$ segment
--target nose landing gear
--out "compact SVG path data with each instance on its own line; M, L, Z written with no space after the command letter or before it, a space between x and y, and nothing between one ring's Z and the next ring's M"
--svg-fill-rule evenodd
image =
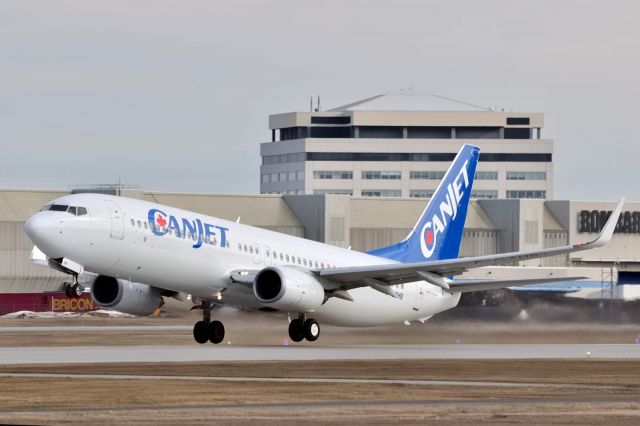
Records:
M317 321L313 319L305 319L305 316L301 314L298 318L292 320L289 324L289 337L294 342L299 342L305 339L311 342L316 341L320 334L320 327Z
M211 321L211 316L212 304L209 302L203 301L200 305L192 307L192 309L202 309L203 316L203 320L195 323L193 330L193 335L196 342L200 344L204 344L208 341L215 344L220 344L223 340L225 335L225 331L223 323L217 320Z

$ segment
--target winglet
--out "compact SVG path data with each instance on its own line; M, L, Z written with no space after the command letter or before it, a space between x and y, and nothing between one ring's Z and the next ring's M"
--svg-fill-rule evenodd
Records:
M589 248L594 248L603 246L609 243L612 237L616 227L624 205L626 200L622 196L617 206L610 216L602 230L596 239L588 243L582 244L584 246L589 246Z

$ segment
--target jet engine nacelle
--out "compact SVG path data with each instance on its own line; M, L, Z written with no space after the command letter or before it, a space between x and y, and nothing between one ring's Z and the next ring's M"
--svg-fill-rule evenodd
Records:
M285 266L286 267L267 267L258 272L253 283L253 293L257 300L266 306L277 309L295 312L311 312L320 307L326 301L325 292L320 280L309 272Z
M141 316L147 316L151 314L164 303L162 296L162 290L145 284L132 282L125 280L103 275L99 275L94 280L91 286L91 296L95 303L102 307L111 309L120 312Z

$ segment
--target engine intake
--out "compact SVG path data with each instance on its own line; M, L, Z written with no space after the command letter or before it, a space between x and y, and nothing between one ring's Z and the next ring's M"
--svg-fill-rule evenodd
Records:
M91 286L91 296L95 303L102 307L111 309L120 312L141 316L147 316L151 314L164 303L162 296L162 290L145 284L132 282L127 280L114 278L109 276L99 275L94 280Z
M267 267L260 271L254 279L253 288L254 295L259 302L271 308L300 312L311 312L319 308L326 301L324 288L319 278L307 271L284 266L285 267Z

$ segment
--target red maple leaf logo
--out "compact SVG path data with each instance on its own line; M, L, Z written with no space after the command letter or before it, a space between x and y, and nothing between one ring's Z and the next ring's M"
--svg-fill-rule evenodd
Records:
M167 222L165 218L163 216L159 215L156 218L156 222L160 228L166 226Z
M426 232L425 238L427 245L431 245L433 242L434 235L433 232L429 230L429 231Z

